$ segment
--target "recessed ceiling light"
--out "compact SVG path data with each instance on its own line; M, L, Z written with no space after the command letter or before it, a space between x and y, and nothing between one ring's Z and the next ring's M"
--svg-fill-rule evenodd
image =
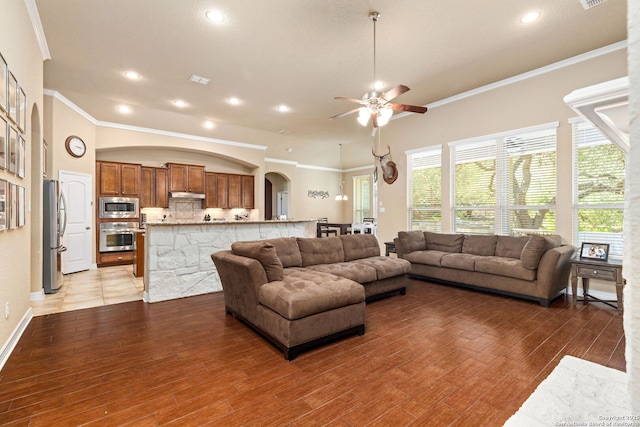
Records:
M241 102L238 98L234 97L232 97L227 100L229 104L234 105L239 105Z
M178 99L176 100L174 100L173 103L174 105L180 108L183 108L187 105L185 101Z
M207 12L206 11L206 15L207 19L214 23L219 24L225 21L225 15L221 12L217 10L211 10Z
M116 107L118 112L125 114L129 113L131 112L131 108L129 106L122 104Z
M138 73L134 71L126 71L124 74L128 79L135 80L141 79L141 75Z
M213 121L209 120L208 120L203 123L204 127L208 129L213 129L215 127L215 123Z
M535 21L540 18L541 14L540 12L536 11L532 11L523 15L520 20L521 23L530 23Z
M276 107L279 112L286 112L290 111L290 108L288 106L284 105L280 105Z

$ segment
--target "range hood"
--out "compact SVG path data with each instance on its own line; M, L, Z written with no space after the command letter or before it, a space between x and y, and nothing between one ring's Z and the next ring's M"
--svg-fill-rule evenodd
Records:
M583 118L590 122L604 134L609 140L615 144L626 154L630 152L628 101L629 77L625 77L575 90L564 97L564 101Z
M182 199L205 199L205 194L201 193L183 192L170 192L169 195L171 198Z

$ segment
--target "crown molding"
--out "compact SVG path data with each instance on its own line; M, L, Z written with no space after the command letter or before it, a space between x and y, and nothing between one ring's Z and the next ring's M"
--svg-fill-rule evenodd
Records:
M35 0L24 0L25 5L35 34L38 45L40 49L43 60L44 61L51 59L51 55L48 46L37 7Z
M627 48L627 39L592 51L559 61L546 66L483 86L425 105L423 105L429 109L440 107L467 98L516 83L583 62ZM394 116L393 115L392 120L411 115L408 111Z
M199 141L252 149L264 151L269 147L239 142L199 136L195 135L166 131L155 129L102 121L97 120L92 116L83 110L63 95L56 91L48 89L43 89L44 96L50 96L58 100L91 123L96 126L100 127L118 129L152 134Z

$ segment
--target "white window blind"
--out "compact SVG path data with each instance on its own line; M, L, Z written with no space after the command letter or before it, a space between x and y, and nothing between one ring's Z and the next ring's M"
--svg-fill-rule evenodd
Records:
M370 175L365 176L357 176L353 178L354 192L354 222L359 223L364 222L364 218L370 218L374 216L371 208L372 196L372 180Z
M499 234L503 235L544 234L555 229L556 177L556 123L469 140L451 143L452 181L453 194L452 201L454 232L474 234Z
M625 155L617 146L606 139L595 127L581 119L572 121L573 139L573 173L573 204L574 208L573 235L575 245L580 246L581 243L606 243L610 245L609 256L615 258L621 258L623 253L623 228L625 173Z
M410 171L408 187L409 195L409 230L421 230L437 232L441 232L442 228L441 222L442 214L441 154L443 149L440 145L407 154L407 163Z

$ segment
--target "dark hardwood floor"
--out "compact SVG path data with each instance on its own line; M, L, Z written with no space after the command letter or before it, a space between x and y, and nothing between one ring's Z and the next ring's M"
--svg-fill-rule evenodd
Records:
M237 320L225 315L222 293L151 304L133 302L35 317L0 374L0 421L3 425L30 426L121 425L236 425L259 426L282 425L300 426L315 425L348 426L420 425L501 426L517 409L566 354L625 370L622 315L602 304L571 306L569 298L560 298L548 310L535 303L495 295L411 280L405 296L397 296L367 304L367 329L364 336L354 336L300 355L292 362L286 362L278 350Z

